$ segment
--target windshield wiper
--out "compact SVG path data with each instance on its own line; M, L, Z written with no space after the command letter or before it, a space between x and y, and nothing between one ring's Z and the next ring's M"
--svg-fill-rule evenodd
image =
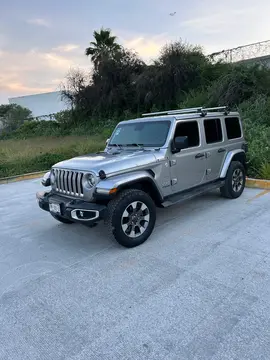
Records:
M125 145L119 144L109 144L109 147L117 147L121 149L123 149L121 148Z
M127 144L124 146L131 147L138 147L143 148L144 146L144 144L141 144L133 143L131 144Z

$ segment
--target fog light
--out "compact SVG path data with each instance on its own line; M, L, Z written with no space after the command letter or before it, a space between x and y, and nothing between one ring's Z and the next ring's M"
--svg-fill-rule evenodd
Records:
M95 210L87 210L79 209L75 209L71 211L71 217L74 219L84 221L93 220L98 218L99 216L99 212Z
M39 200L42 198L44 198L45 194L45 192L43 191L39 191L41 192L37 192L36 195L36 199Z

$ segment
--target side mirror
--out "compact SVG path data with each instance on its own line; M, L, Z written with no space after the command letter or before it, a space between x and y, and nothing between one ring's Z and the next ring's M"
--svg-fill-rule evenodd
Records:
M110 140L110 139L109 137L106 141L106 146L107 146Z
M188 148L189 144L188 140L188 136L178 136L180 137L176 137L173 142L173 151L175 152L179 152L184 149L187 148Z

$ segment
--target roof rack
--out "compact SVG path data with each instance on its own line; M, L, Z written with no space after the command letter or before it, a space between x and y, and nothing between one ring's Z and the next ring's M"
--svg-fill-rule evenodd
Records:
M225 106L222 106L218 107L212 107L208 108L198 107L182 109L174 110L170 110L161 112L157 112L149 113L142 114L142 116L147 116L152 115L150 116L161 115L168 115L187 114L199 114L202 116L206 116L207 113L212 111L221 112L227 115L229 112L228 108Z

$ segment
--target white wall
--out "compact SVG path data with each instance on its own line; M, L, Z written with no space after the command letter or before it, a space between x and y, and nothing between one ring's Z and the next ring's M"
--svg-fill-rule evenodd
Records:
M51 115L63 110L68 109L68 105L63 101L61 99L61 94L61 91L52 92L40 94L23 96L8 99L10 104L16 104L27 108L31 110L34 117L38 117L38 118L47 120L49 119L48 115Z
M239 63L243 62L241 63L248 65L252 65L257 64L265 66L269 68L270 68L270 55L266 55L268 56L265 56L254 58L247 59L239 62Z

